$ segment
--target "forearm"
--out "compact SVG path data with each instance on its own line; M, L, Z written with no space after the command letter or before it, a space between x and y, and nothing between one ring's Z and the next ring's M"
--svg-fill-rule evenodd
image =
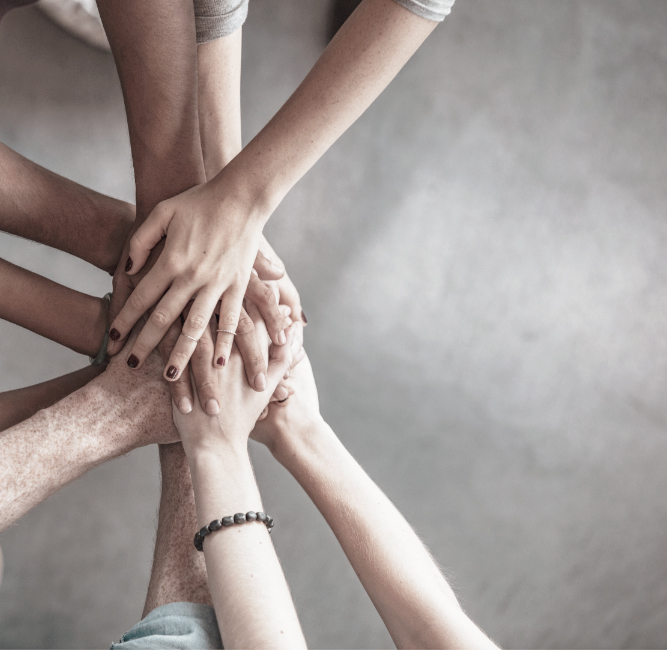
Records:
M88 384L52 406L0 434L0 531L57 490L100 463L125 453L139 446L175 440L168 390L153 366L160 365L156 358L145 365L153 367L141 374L134 373L122 362L111 363L103 373Z
M306 647L287 584L268 532L260 521L221 529L207 536L203 543L210 589L223 641L224 647L283 647L287 648ZM195 494L198 526L202 527L217 519L240 512L263 510L246 447L221 444L202 452L194 452L186 446Z
M193 3L180 0L147 0L119 3L112 0L99 0L98 5L119 74L125 102L137 191L137 225L143 221L157 203L205 181L197 113L197 57Z
M345 449L326 423L322 421L308 430L307 435L299 435L297 443L283 447L277 458L296 478L328 522L398 647L444 648L467 647L492 647L492 643L464 614L448 584L427 550L399 512Z
M95 357L100 347L106 329L108 304L104 299L93 297L71 289L0 259L0 317L68 347L77 352Z
M99 375L103 370L102 366L95 367L88 366L68 374L36 385L0 393L0 431L3 431L31 417L38 411L49 407L84 386Z
M198 46L198 104L200 135L207 180L214 178L242 149L240 92L242 28L229 35Z
M52 407L39 412L29 419L0 434L0 531L4 529L60 488L82 475L94 466L128 451L132 448L130 430L119 423L112 422L109 416L109 405L101 392L85 386Z
M28 160L0 143L0 175L3 179L0 189L0 230L68 252L106 271L113 271L121 252L125 240L134 220L134 206L93 191L43 168Z
M272 119L226 169L234 171L245 192L261 205L266 219L290 189L337 139L367 108L400 70L437 24L417 16L391 0L364 0L337 34L299 87ZM222 181L221 187L224 191L228 186Z

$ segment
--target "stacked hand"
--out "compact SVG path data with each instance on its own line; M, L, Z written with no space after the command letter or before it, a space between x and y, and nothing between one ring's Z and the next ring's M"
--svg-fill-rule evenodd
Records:
M266 367L255 335L253 322L243 305L247 301L256 306L275 345L284 345L288 316L305 323L298 293L285 271L283 264L262 235L258 242L238 230L239 240L234 246L224 245L234 238L215 237L200 217L184 221L183 214L187 214L191 190L159 205L129 239L114 275L114 292L110 313L111 324L109 354L115 355L123 348L128 334L139 319L168 288L131 347L126 360L131 369L139 368L157 344L164 361L164 377L171 382L172 399L184 414L191 410L194 399L188 368L191 368L200 404L211 416L219 411L220 396L214 370L226 366L234 340L243 359L249 384L258 392L267 388ZM231 284L224 289L226 278L224 271L246 261L247 251L253 251L254 261L250 264L248 274L231 273Z

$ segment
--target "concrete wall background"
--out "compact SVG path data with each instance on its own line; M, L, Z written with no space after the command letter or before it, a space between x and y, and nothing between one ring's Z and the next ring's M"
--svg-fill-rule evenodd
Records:
M667 4L659 0L459 0L451 16L431 37L386 92L286 198L266 230L301 292L309 323L306 342L318 379L323 412L348 447L415 526L447 573L470 614L497 642L508 647L665 647L667 632L666 386L667 184ZM93 471L37 508L0 537L7 565L0 593L0 647L104 647L139 617L149 574L159 486L156 449L143 449ZM64 34L33 8L11 13L0 28L0 141L62 175L128 201L133 195L131 164L121 95L112 59ZM275 538L309 643L313 647L388 647L391 641L324 522L293 481L262 449L252 450L266 503L278 521ZM261 128L312 65L322 48L329 8L299 0L254 0L244 35L243 111L246 141ZM0 391L38 382L83 366L82 357L0 321ZM102 295L111 286L108 276L62 254L2 234L0 256L83 291Z

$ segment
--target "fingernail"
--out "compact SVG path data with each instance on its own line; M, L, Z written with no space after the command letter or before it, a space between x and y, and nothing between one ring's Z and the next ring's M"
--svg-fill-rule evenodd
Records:
M127 361L127 365L131 368L133 369L137 367L139 363L139 359L133 354L132 354L128 357Z
M120 333L117 329L113 328L112 328L109 333L109 338L114 341L116 341L121 337Z
M133 262L131 258L129 256L128 258L125 267L125 272L127 273L131 270L133 266Z
M289 391L283 386L278 386L278 387L275 392L275 396L278 401L281 401L289 396Z
M225 362L225 358L221 356L217 359L216 364L220 366L225 366L226 360Z
M302 309L301 316L301 318L305 325L306 324L308 323L308 321Z
M213 399L210 399L206 404L206 410L207 414L211 415L215 415L219 413L220 410L219 405L217 401Z
M277 336L278 342L281 345L285 344L286 340L286 336L284 330L281 330Z
M170 379L174 379L176 376L178 372L178 368L177 367L172 365L168 369L166 374Z
M186 397L184 397L179 400L178 407L180 412L184 414L190 413L192 410L192 403L190 399Z
M261 373L255 377L255 388L260 391L264 391L266 388L266 378L264 374L265 373Z

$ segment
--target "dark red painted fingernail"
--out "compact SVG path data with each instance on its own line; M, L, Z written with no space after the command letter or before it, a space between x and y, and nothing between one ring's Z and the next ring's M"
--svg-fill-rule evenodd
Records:
M131 368L133 369L137 367L139 363L139 359L133 354L131 354L127 360L127 365Z
M301 313L301 318L304 323L305 324L309 323L308 322L304 312L303 313L303 309Z
M121 337L120 333L117 329L113 328L112 328L109 333L109 338L114 341L116 341Z
M173 366L170 366L166 373L167 375L170 379L174 379L176 376L178 372L178 368L177 367L172 365Z
M125 272L127 273L132 269L133 265L133 261L129 256L128 258L125 267Z
M225 358L221 356L217 359L216 364L220 366L225 366L226 360L225 362Z

